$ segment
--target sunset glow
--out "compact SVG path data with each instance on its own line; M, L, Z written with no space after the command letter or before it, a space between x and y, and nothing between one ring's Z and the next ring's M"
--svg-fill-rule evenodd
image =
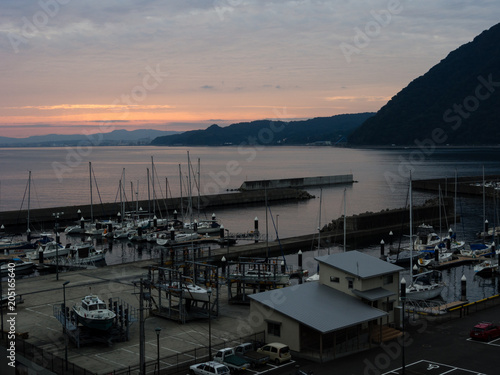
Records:
M398 7L389 7L387 1L355 2L268 1L264 2L230 1L171 1L148 1L138 5L130 0L111 4L95 1L57 3L48 10L39 3L22 0L3 2L0 17L1 55L0 136L19 137L56 133L65 134L101 131L98 124L113 123L116 128L131 130L141 128L182 131L205 128L214 123L224 127L234 122L267 119L291 120L378 110L411 81L424 73L454 50L497 22L500 2L400 2Z

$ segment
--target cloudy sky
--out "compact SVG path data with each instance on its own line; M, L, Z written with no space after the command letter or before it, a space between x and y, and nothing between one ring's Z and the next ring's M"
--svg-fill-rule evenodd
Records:
M181 131L204 128L214 123L224 126L234 122L261 119L298 119L377 110L413 79L423 74L450 52L498 22L500 4L498 0L475 1L447 0L364 0L134 0L1 0L0 8L0 136L22 137L53 133L66 134L144 128Z

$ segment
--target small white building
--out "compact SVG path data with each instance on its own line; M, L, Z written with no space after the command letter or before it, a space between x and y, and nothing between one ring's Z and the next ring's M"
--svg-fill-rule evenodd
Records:
M265 330L267 342L277 341L287 344L296 355L324 362L342 356L370 348L374 342L380 342L384 334L387 338L394 337L402 333L387 327L393 325L395 318L395 308L398 304L399 288L399 273L402 268L358 251L351 251L314 258L320 263L320 282L313 282L251 295L250 315L256 324L255 330Z

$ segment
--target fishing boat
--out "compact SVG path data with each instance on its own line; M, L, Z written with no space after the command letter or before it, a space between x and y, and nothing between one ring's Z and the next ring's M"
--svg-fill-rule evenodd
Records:
M81 303L73 306L73 310L76 315L77 321L88 328L105 331L109 330L112 327L116 314L112 311L108 309L105 302L95 295L88 295L81 299Z

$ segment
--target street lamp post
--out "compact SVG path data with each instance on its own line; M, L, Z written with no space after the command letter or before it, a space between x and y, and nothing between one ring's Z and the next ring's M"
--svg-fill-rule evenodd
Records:
M402 302L402 330L403 334L402 339L402 374L404 375L405 373L405 349L404 345L405 337L405 311L406 289L406 280L402 277L401 284L400 298Z
M67 284L71 281L67 281L62 284L63 286L63 311L64 321L63 332L65 336L65 367L67 371L68 369L68 352L67 333L66 331L67 327L67 323L66 318L67 320L66 311L66 303L65 288Z
M207 291L208 297L208 310L209 324L209 328L208 332L209 338L209 361L213 360L212 359L212 350L211 331L211 298L212 290L210 287Z
M159 338L161 330L161 328L160 327L156 327L155 330L157 338L157 374L160 374L160 353Z
M229 229L224 229L226 232L227 249L227 254L229 254L229 245L230 247L229 239Z

